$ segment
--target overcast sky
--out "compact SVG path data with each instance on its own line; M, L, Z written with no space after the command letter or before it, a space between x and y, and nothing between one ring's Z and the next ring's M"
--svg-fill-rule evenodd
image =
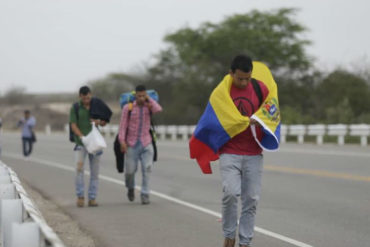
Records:
M15 86L25 87L28 92L75 92L84 82L101 77L111 72L126 72L134 70L151 60L152 56L165 46L162 39L166 33L175 31L186 25L196 27L205 21L218 22L235 13L246 13L253 9L268 10L284 7L296 7L302 9L297 15L298 20L310 29L305 36L314 42L308 50L316 59L315 66L330 69L339 66L349 66L355 63L368 62L370 54L370 32L367 26L370 22L370 2L365 0L192 0L22 0L0 0L0 94Z

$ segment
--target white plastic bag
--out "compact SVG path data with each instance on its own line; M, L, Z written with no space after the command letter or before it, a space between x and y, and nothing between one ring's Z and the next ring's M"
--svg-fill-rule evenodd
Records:
M85 147L90 154L95 154L107 147L105 140L93 122L92 124L92 129L88 135L82 137L81 139Z

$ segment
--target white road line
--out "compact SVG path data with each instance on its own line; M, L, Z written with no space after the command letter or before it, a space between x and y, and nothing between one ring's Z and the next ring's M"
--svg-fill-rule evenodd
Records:
M151 194L158 197L172 202L195 210L199 211L218 218L220 218L223 216L221 214L215 211L184 201L167 195L156 191L151 191ZM295 246L300 247L313 247L313 246L293 239L282 235L259 227L255 227L255 231L268 236L288 243ZM47 166L64 170L69 171L75 172L75 168L58 163L37 158L31 157L26 159L27 160L41 164ZM107 176L103 175L99 175L100 179L120 185L126 185L123 181ZM12 158L16 159L25 160L23 157L17 154L11 154L7 153L2 155L5 157ZM140 190L140 186L136 186L137 189ZM89 174L87 171L84 173Z

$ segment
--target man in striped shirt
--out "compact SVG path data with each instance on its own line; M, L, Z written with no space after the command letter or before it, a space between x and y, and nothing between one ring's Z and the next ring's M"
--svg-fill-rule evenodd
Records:
M142 204L149 204L149 175L150 175L153 163L153 151L151 135L149 131L150 127L151 115L162 111L162 107L154 100L147 95L145 86L140 85L136 87L135 102L124 105L122 112L119 130L119 139L121 146L121 150L125 155L125 181L128 191L127 196L130 201L134 201L135 197L134 189L135 187L135 175L139 161L141 162L142 179L141 200Z

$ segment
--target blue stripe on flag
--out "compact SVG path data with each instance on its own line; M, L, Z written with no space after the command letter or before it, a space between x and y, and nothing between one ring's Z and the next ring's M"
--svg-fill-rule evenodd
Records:
M216 153L226 142L230 140L230 137L224 129L219 121L215 112L211 104L208 103L204 113L199 121L194 134L195 137L207 145Z
M264 135L261 141L261 145L265 148L269 150L274 150L278 149L279 145L280 137L280 124L279 124L276 129L274 134L276 137L276 138L270 132L263 128ZM276 139L277 137L277 140Z

